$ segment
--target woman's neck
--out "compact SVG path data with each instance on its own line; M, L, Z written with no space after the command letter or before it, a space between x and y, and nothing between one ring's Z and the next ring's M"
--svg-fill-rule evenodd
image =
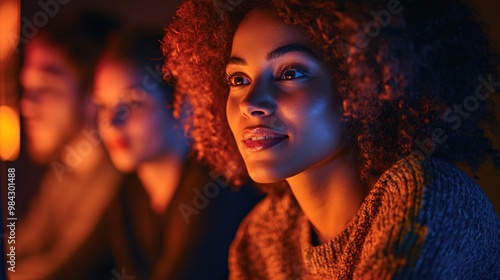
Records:
M364 198L369 193L369 186L360 179L355 158L351 151L345 148L340 153L329 159L318 164L299 174L287 179L293 193L300 206L314 228L319 238L324 241L331 240L343 231L358 212Z
M165 154L153 160L141 164L137 169L137 174L147 193L150 201L150 208L156 213L160 214L164 213L172 198L175 193L180 181L186 157L187 149L184 147L180 147L179 149Z

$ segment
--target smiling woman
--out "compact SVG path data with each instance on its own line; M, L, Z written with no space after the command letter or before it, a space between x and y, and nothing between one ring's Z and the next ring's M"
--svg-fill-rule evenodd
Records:
M333 88L327 67L312 49L316 49L303 34L291 26L284 24L267 10L253 10L240 25L234 37L232 51L227 68L230 87L226 110L229 124L251 177L258 182L267 183L286 179L319 162L326 160L344 147L344 125L338 121L340 114L340 101L332 94ZM274 119L285 125L278 128L269 123ZM244 63L235 64L230 63L236 59ZM259 40L253 40L258 36Z
M180 6L165 35L163 46L166 76L176 82L177 107L186 101L193 105L185 129L192 137L197 154L237 183L248 177L260 183L286 182L285 187L267 188L269 195L247 216L230 248L230 279L341 279L438 278L497 279L500 265L495 255L500 248L500 222L491 204L475 182L453 164L463 162L476 169L490 157L500 167L500 160L488 137L484 136L489 124L493 128L499 123L492 119L490 106L483 102L463 120L458 130L441 118L450 107L467 99L478 86L477 78L495 72L497 57L469 7L459 2L404 1L244 1L221 14L220 6L204 0L187 0ZM428 139L445 139L430 148ZM439 138L434 137L438 129L442 132Z

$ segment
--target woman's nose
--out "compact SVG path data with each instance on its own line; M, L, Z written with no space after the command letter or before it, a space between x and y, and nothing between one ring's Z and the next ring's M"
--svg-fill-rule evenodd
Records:
M243 116L248 117L265 117L274 114L276 106L274 98L275 92L274 94L275 89L270 85L266 85L263 81L252 85L244 98L240 103L240 110Z

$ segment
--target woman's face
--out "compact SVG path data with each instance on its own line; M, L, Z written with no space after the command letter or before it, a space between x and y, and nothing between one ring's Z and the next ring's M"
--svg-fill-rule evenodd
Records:
M268 10L253 10L244 19L236 31L233 41L231 55L226 69L230 86L230 90L226 109L228 121L251 178L257 182L266 183L280 181L301 173L336 156L344 146L344 125L340 121L340 101L335 97L330 73L320 57L316 47L296 28L283 22Z
M147 85L142 85L147 75L144 70L136 69L126 64L104 59L100 63L96 71L95 82L94 101L98 106L98 127L104 143L114 164L120 171L127 172L135 170L139 164L152 160L167 153L174 140L176 122L171 113L166 107L165 93L161 92L160 87L154 90L145 90L145 88L153 88L149 81Z

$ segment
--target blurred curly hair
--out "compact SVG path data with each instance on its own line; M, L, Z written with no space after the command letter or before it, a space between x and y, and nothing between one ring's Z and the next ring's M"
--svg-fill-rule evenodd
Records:
M498 168L500 162L497 151L493 146L489 132L498 128L498 122L492 113L492 102L481 101L466 117L450 110L474 94L479 84L478 76L487 79L496 76L499 58L490 43L482 25L476 20L474 10L457 0L431 1L409 1L347 0L343 1L307 0L226 0L187 0L180 5L166 32L162 47L166 59L164 67L165 78L175 82L177 108L186 103L192 106L184 129L193 140L193 147L199 159L204 159L217 172L221 172L237 184L248 176L242 159L230 130L225 113L225 105L229 90L225 76L225 67L231 51L232 38L239 24L247 13L254 8L272 9L286 23L294 25L305 33L311 41L321 47L323 59L331 71L336 89L334 93L344 102L343 118L347 123L348 143L357 155L360 175L364 180L380 175L398 160L415 152L432 151L432 155L451 162L463 163L475 170L491 157ZM397 3L400 11L384 18L376 17ZM447 139L438 144L432 141L435 130Z

